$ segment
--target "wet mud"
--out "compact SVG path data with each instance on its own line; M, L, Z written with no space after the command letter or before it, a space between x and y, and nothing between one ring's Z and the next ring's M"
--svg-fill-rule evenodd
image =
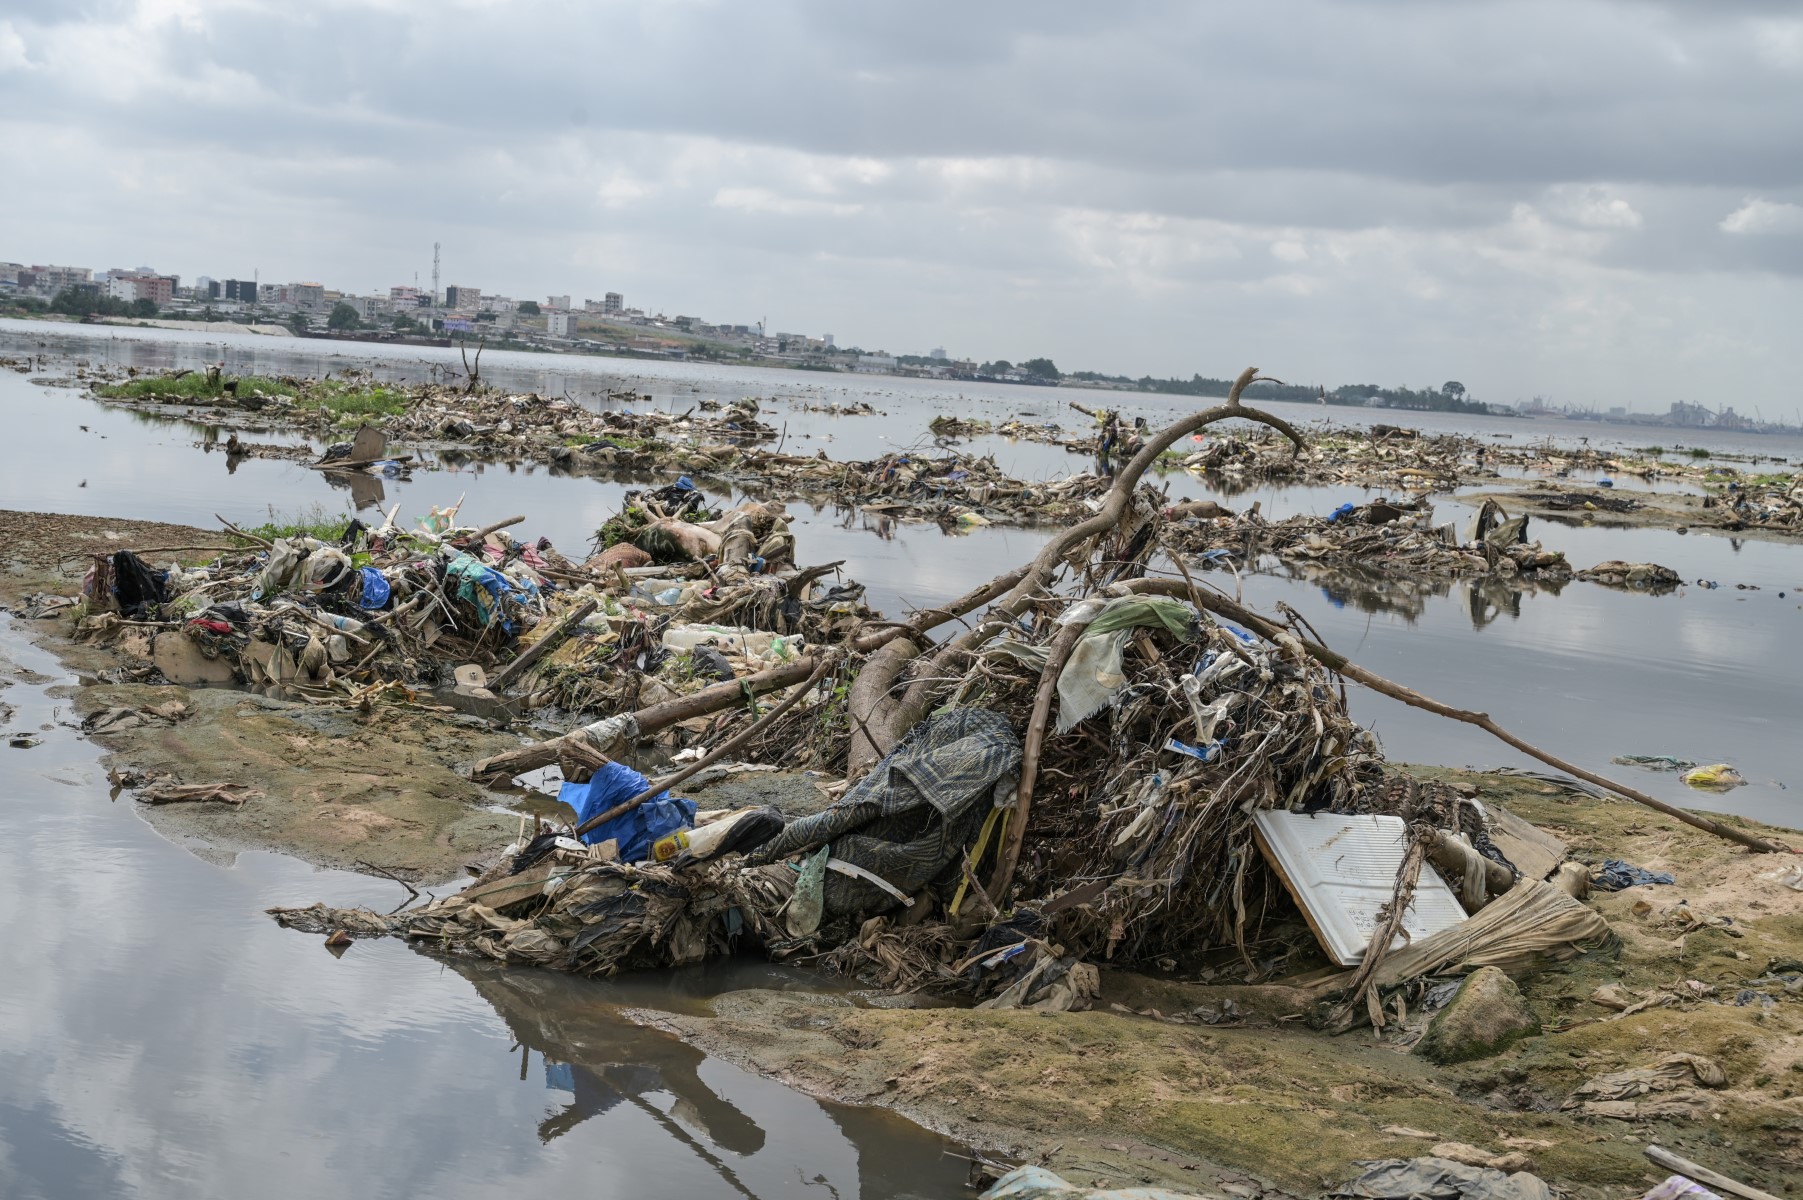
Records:
M1461 1142L1497 1155L1523 1154L1540 1177L1586 1200L1635 1195L1663 1177L1640 1154L1651 1140L1782 1195L1803 1170L1803 1005L1768 980L1772 963L1803 968L1803 894L1775 881L1785 864L1770 856L1750 855L1630 804L1596 799L1518 777L1412 767L1421 779L1474 785L1480 796L1566 838L1580 859L1619 857L1677 875L1678 884L1592 896L1625 942L1619 957L1558 967L1520 981L1546 1031L1483 1061L1442 1068L1408 1052L1415 1036L1378 1043L1367 1030L1333 1037L1292 1018L1272 989L1213 987L1107 972L1098 1010L1071 1014L854 1007L835 997L739 991L714 1001L711 1015L640 1012L639 1018L714 1053L820 1096L888 1106L976 1146L1031 1157L1052 1146L1050 1165L1071 1180L1118 1187L1133 1182L1205 1189L1244 1174L1307 1196L1342 1182L1353 1160L1427 1154L1436 1143ZM1720 1061L1729 1079L1688 1120L1593 1117L1564 1107L1586 1079L1652 1064L1676 1050ZM1590 996L1610 985L1649 1005L1631 1014L1600 1006ZM1206 1025L1235 996L1241 1016ZM1798 845L1803 834L1749 825ZM1696 927L1696 915L1732 921Z

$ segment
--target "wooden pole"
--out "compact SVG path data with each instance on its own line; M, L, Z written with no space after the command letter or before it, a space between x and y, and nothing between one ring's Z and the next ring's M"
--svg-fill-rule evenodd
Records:
M1650 1161L1663 1168L1685 1176L1697 1182L1745 1200L1779 1200L1774 1194L1740 1182L1681 1157L1657 1145L1646 1145L1642 1151Z
M1090 623L1073 621L1060 631L1051 644L1047 661L1040 678L1023 750L1021 774L1017 790L1016 810L1010 822L988 890L989 896L1007 904L1007 891L1017 864L1029 818L1039 759L1050 718L1051 705L1060 673Z
M650 799L685 781L726 755L735 751L790 709L827 673L838 659L836 654L819 655L818 665L802 684L794 689L771 711L761 716L748 727L684 769L653 783L641 793L583 822L574 832L577 837L638 807Z
M528 518L524 515L517 515L481 528L468 535L459 535L453 540L479 544L489 535L503 529L522 523Z
M487 686L497 694L539 660L574 627L594 613L598 606L598 600L589 599L567 614L555 625L503 669Z
M641 709L633 714L642 734L649 734L684 720L718 711L740 701L748 689L753 695L776 688L789 686L807 679L817 664L817 655L807 655L789 664L710 686L695 693ZM918 611L908 620L853 640L851 650L862 655L871 653L899 637L918 638L927 630L954 619L990 601L1018 583L1025 568L999 576L946 605ZM564 738L557 738L535 743L478 761L472 771L473 779L508 778L555 763Z

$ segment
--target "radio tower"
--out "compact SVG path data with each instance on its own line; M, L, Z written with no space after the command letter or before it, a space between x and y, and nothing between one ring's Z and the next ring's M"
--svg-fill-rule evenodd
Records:
M440 243L434 242L434 256L432 274L432 303L435 307L439 302L440 268Z

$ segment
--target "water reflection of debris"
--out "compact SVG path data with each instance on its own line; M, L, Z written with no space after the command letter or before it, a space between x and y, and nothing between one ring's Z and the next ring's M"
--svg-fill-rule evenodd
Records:
M1533 593L1559 594L1563 584L1537 583L1491 576L1460 580L1415 578L1360 568L1267 559L1261 565L1260 574L1307 583L1319 588L1324 598L1336 608L1351 608L1362 613L1394 615L1413 625L1424 615L1432 599L1451 596L1456 588L1462 591L1473 628L1481 629L1503 616L1519 620L1523 595Z
M501 1017L519 1050L519 1079L530 1079L532 1052L542 1055L544 1085L554 1096L555 1109L537 1127L541 1142L549 1143L587 1122L628 1108L646 1116L740 1195L770 1195L755 1183L761 1158L787 1158L809 1178L820 1177L842 1195L896 1195L904 1179L924 1194L939 1194L919 1181L938 1174L948 1195L964 1180L965 1163L944 1153L953 1144L937 1136L890 1121L862 1122L859 1110L838 1110L797 1093L783 1092L782 1110L749 1112L733 1101L730 1087L704 1078L705 1053L657 1030L624 1022L612 1003L635 1001L682 1007L688 994L709 995L722 987L721 971L688 971L632 988L631 994L554 973L508 970L468 958L448 962ZM842 1141L820 1135L835 1124ZM793 1170L779 1165L774 1173L793 1176ZM841 1173L855 1161L854 1179ZM735 975L727 986L744 985ZM794 986L793 972L783 981Z

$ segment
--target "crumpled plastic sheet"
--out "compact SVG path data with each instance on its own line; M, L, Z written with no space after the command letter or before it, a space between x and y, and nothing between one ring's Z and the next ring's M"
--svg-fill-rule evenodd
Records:
M1178 637L1186 637L1199 616L1193 606L1173 598L1154 596L1128 596L1108 600L1090 599L1072 607L1058 620L1061 625L1087 622L1088 628L1075 647L1058 680L1059 708L1056 732L1062 734L1106 705L1125 683L1122 653L1133 628L1162 626Z
M1492 1168L1470 1166L1444 1158L1422 1157L1413 1159L1392 1159L1359 1163L1367 1169L1363 1174L1329 1193L1330 1200L1552 1200L1552 1193L1546 1182L1524 1171L1511 1174Z

